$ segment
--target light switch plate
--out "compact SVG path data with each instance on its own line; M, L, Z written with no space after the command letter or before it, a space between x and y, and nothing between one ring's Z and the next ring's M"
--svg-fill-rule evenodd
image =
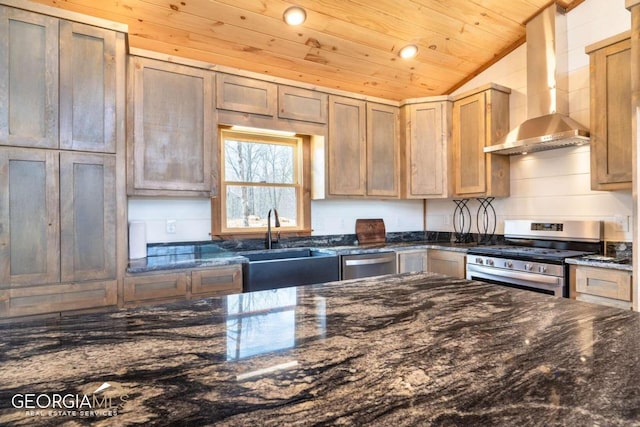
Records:
M166 233L169 234L175 234L176 232L176 220L172 220L170 219L166 221Z

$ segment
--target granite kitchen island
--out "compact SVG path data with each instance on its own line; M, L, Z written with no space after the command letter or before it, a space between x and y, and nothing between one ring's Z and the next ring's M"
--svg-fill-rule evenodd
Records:
M189 425L278 426L301 425L545 425L640 425L640 316L633 312L421 272L276 290L97 314L70 316L58 320L0 325L0 425L55 425L65 422L75 425Z

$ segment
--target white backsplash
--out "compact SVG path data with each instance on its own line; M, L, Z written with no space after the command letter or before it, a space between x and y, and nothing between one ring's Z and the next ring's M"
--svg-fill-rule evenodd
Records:
M356 218L383 218L387 232L418 231L423 230L423 202L419 200L394 200L390 201L372 200L321 200L312 202L312 235L354 234ZM148 243L210 240L211 215L209 199L193 198L130 198L128 203L129 211L129 221L139 220L146 222L146 234ZM175 221L175 233L167 233L167 221Z

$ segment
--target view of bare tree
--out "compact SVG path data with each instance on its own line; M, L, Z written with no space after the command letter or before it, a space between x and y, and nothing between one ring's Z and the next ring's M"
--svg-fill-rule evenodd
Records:
M227 227L253 227L266 225L266 214L270 208L278 208L283 226L296 224L297 204L295 186L295 145L269 142L257 142L253 140L244 140L234 134L234 138L228 137L224 139L225 173L227 204Z

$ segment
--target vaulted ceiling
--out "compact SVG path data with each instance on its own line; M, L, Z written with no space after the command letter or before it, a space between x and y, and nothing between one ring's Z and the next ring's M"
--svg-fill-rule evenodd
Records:
M525 23L542 9L555 2L547 0L299 0L293 1L273 0L35 0L44 4L128 24L130 46L222 65L331 88L394 100L448 94L465 82L525 41ZM292 5L302 6L307 11L307 21L293 28L282 21L283 12ZM401 59L398 55L399 48L411 43L419 47L418 55L412 59ZM583 0L556 2L568 10L580 4Z

